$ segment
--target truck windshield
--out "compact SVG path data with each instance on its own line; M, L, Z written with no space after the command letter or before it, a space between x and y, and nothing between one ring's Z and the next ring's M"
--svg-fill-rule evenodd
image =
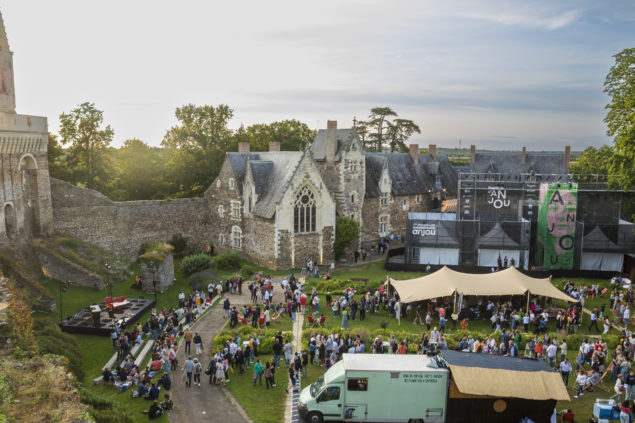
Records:
M323 377L319 377L316 382L313 383L310 388L310 393L312 397L316 397L317 393L319 393L322 388L324 384L324 379Z

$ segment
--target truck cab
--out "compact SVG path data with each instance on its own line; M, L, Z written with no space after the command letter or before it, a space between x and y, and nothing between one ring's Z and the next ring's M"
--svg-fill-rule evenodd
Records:
M340 421L369 422L374 421L397 422L445 422L448 380L448 369L437 367L435 359L420 355L396 355L344 354L342 359L334 365L321 378L301 391L298 403L298 409L301 419L311 423L320 423L324 421Z

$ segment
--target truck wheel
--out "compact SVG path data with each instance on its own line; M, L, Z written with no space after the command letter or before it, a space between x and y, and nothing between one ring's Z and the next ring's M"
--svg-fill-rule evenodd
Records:
M317 412L310 412L307 416L306 421L309 423L323 423L323 417L321 413Z
M409 422L407 423L424 423L424 420L422 419L409 419Z

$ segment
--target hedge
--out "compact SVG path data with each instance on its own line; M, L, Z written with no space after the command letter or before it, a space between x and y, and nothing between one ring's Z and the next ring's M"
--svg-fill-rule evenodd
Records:
M222 270L238 270L241 265L241 260L238 254L234 251L230 251L223 253L219 254L214 257L214 264L217 269Z
M249 326L245 325L234 330L226 329L218 334L217 334L212 343L211 353L215 353L218 350L222 350L226 342L238 335L241 339L241 343L247 340L249 336L256 334L260 343L258 346L258 354L272 354L275 337L278 334L279 330L273 329L256 329ZM285 343L293 341L293 334L290 332L282 332L282 336Z
M211 268L213 264L212 260L207 254L203 253L199 253L185 257L181 263L181 271L186 275L191 275L198 272Z

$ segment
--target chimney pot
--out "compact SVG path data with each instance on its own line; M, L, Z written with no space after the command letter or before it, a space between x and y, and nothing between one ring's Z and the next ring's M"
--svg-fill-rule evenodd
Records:
M246 142L239 142L238 147L238 152L250 152L250 143Z
M410 144L409 147L409 153L414 163L417 164L419 163L419 145L417 144Z
M470 160L471 164L474 164L475 162L476 151L476 147L475 145L471 145L470 150Z
M436 162L437 157L436 154L436 144L430 144L429 147L429 153Z
M328 120L327 123L326 146L326 160L330 162L334 161L337 149L337 121L332 121Z
M272 152L279 152L280 150L280 142L278 141L273 141L269 143L269 151Z
M526 148L527 147L523 146L522 151L521 162L522 164L526 164Z
M570 160L571 150L571 146L566 146L565 148L564 161L564 165L568 170L570 167Z

